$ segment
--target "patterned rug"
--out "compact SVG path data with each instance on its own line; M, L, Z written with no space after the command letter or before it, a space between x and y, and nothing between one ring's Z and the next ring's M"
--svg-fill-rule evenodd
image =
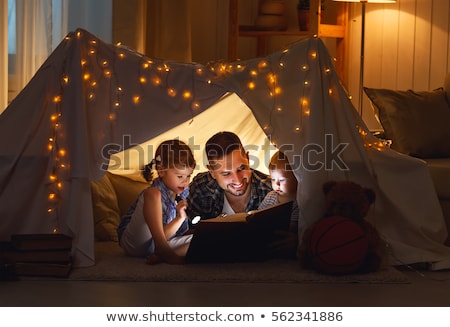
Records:
M408 277L393 267L387 266L374 273L337 276L326 275L307 270L301 269L297 261L293 260L273 260L262 262L203 264L172 265L166 264L146 265L144 259L126 256L116 242L97 242L96 247L96 264L90 267L74 268L69 276L70 280L140 281L169 282L252 282L257 283L261 282L268 283L391 283L398 284L409 283Z

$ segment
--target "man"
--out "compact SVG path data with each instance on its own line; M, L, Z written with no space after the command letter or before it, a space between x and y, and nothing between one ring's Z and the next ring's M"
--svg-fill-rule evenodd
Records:
M192 218L198 216L202 219L207 219L216 217L222 214L231 214L241 212L246 212L257 209L267 193L272 190L271 182L266 174L250 168L249 163L249 157L237 135L231 132L224 131L216 134L209 139L206 143L205 149L208 161L208 172L199 173L190 184L188 200L189 216Z

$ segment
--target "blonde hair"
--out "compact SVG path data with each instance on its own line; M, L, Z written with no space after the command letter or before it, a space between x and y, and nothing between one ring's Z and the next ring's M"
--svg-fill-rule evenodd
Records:
M281 151L277 151L271 158L268 167L269 170L281 169L285 171L293 171L291 166L285 154Z

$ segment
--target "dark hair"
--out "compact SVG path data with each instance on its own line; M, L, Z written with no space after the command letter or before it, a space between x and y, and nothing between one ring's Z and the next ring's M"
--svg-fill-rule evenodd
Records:
M206 142L205 149L208 161L220 159L229 154L235 150L241 150L243 154L245 154L245 150L238 136L231 132L226 131L222 131L214 135Z
M148 181L152 181L153 177L152 172L152 166L155 165L157 169L162 168L187 167L195 169L196 163L193 154L191 150L187 144L177 139L172 140L168 140L161 143L156 150L154 158L150 163L144 166L143 173L144 178Z

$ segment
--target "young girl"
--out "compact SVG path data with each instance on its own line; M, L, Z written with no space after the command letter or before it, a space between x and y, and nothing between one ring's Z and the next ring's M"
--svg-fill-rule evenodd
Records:
M195 167L196 163L191 150L186 144L178 140L169 140L161 143L156 150L154 159L144 167L143 176L148 181L153 183L141 193L134 204L123 218L118 228L119 244L128 255L146 257L149 264L157 263L161 261L173 264L179 264L183 263L192 235L183 235L188 229L188 223L186 211L187 203L185 199L188 194L188 187L191 175ZM152 171L153 166L156 170L157 178L153 180Z

